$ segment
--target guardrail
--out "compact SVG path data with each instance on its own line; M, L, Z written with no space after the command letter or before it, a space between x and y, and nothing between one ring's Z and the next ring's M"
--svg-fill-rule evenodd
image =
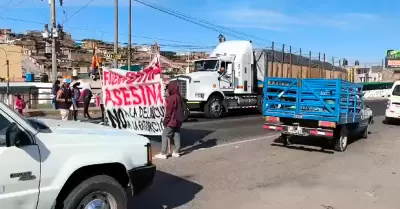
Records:
M20 94L23 98L23 100L28 103L26 105L27 109L45 109L52 108L51 101L51 88L45 87L40 87L28 86L23 88L13 87L10 88L11 95L8 99L8 104L14 104L15 102L15 98L13 95ZM91 105L92 107L95 103L96 99L96 95L101 92L101 88L92 88L93 97L91 101ZM3 93L2 95L0 92L0 100L6 103L7 103L7 96Z

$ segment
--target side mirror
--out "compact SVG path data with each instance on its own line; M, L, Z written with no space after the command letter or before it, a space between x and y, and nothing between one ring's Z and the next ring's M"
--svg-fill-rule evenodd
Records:
M25 135L26 135L18 126L16 123L11 123L7 129L6 132L6 143L7 147L16 146L21 140L25 139Z
M390 97L390 95L387 96Z

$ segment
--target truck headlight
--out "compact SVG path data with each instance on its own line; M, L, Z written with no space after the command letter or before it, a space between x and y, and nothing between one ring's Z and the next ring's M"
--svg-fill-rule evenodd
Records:
M198 98L202 98L200 99L204 98L204 93L195 93L195 97Z

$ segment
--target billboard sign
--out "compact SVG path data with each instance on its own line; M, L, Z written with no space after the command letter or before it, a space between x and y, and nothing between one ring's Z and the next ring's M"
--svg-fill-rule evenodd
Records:
M386 64L386 68L400 68L400 50L387 50L386 53L386 60L385 58Z

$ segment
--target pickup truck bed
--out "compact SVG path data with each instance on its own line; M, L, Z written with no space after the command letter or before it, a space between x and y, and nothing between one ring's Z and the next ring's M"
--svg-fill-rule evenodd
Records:
M362 85L353 83L339 79L315 79L279 78L266 78L264 82L264 97L263 116L267 116L283 118L287 118L334 122L338 124L356 123L362 120L362 116L361 111L363 103L361 99L362 95Z

